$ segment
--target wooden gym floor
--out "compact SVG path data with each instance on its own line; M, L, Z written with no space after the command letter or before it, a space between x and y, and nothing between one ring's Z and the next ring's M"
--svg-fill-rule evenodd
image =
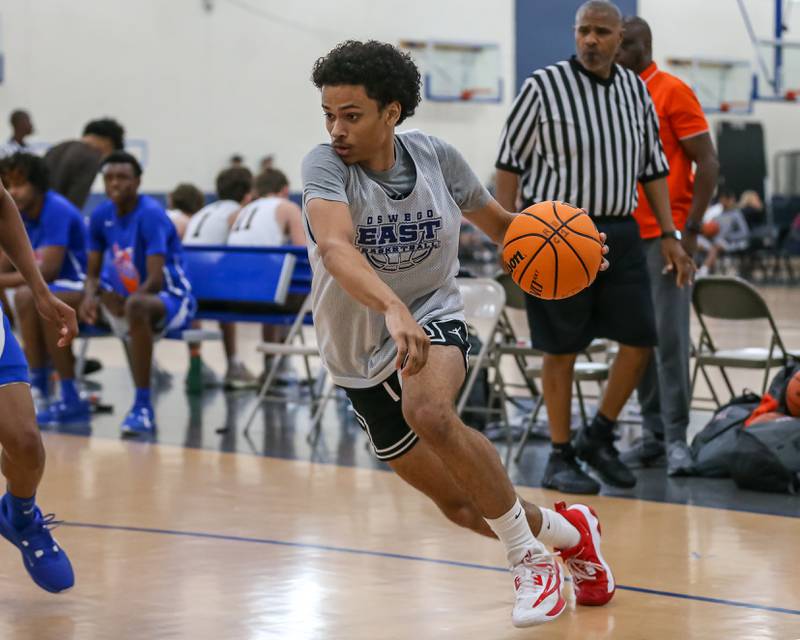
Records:
M72 591L55 597L37 589L27 576L15 549L0 544L0 638L78 640L144 638L283 639L526 638L645 639L800 638L800 579L796 570L799 498L738 491L730 480L668 479L661 468L640 472L640 486L632 492L609 492L586 500L598 510L603 526L605 553L620 586L610 606L594 609L570 607L558 620L538 629L516 630L510 624L512 586L499 544L450 525L428 501L372 460L344 405L331 405L317 449L306 444L307 408L290 402L264 408L249 439L240 432L243 420L253 395L211 393L190 401L181 389L186 356L183 344L158 344L158 362L174 373L171 388L161 392L157 407L160 429L157 443L120 441L117 428L132 396L118 343L96 339L91 348L107 368L96 377L103 385L103 399L115 405L115 414L96 416L90 430L45 434L49 465L39 494L42 507L67 521L55 534L73 559L78 583ZM522 496L547 506L562 496L537 488L547 445L535 441L512 473ZM800 347L799 289L764 290L787 342ZM205 357L220 371L220 346L204 345ZM251 354L255 331L243 331L243 353ZM736 386L753 385L752 377L736 373ZM701 426L708 413L693 413L693 430Z

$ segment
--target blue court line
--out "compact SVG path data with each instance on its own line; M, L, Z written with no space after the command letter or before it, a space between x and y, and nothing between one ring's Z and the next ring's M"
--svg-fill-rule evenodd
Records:
M321 551L397 559L488 571L505 573L509 570L503 567L401 554L353 548L241 536L164 529L63 521L60 526L177 536L298 548ZM657 596L682 599L785 614L800 616L800 610L769 606L704 596L700 596L617 584L617 589Z

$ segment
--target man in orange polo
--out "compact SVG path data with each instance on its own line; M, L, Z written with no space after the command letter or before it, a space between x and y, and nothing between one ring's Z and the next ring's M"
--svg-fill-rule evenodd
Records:
M639 185L639 205L634 214L644 241L656 315L658 346L638 389L643 418L643 437L632 450L622 455L623 461L630 466L644 466L662 460L666 449L667 472L670 476L692 473L693 460L686 440L690 401L689 357L690 353L689 320L691 291L689 287L678 288L673 275L664 273L659 244L661 229ZM684 249L690 256L694 254L702 217L709 204L717 182L719 164L703 111L693 91L681 80L659 69L652 60L652 35L647 22L637 16L624 20L623 40L617 56L618 63L638 73L647 86L659 118L660 136L670 169L668 184L672 213L676 229L681 230Z

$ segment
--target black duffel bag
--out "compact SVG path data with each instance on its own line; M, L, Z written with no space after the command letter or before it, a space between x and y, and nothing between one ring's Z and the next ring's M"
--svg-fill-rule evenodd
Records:
M746 428L739 431L736 445L731 461L731 475L739 488L780 493L797 493L800 488L800 418L786 417L752 424Z
M760 398L752 392L747 392L742 395L735 397L728 403L717 410L709 422L693 439L691 447L695 460L694 475L705 477L729 477L731 458L737 445L737 434L742 428L745 421L760 402Z

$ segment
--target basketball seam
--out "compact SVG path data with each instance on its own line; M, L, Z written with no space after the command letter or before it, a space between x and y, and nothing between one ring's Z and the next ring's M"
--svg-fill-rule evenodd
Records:
M576 231L569 226L569 222L570 222L581 215L587 213L583 210L581 210L568 219L566 221L560 218L555 202L553 202L553 208L555 217L561 222L561 226L557 229L559 230L565 227L577 235L584 237L591 237ZM588 286L591 282L589 271L582 257L568 240L564 239L564 242L569 249L573 252L583 268Z
M517 280L521 282L528 269L538 255L546 246L550 246L553 250L556 257L556 274L557 272L557 252L551 241L553 236L548 237L541 234L531 234L529 235L541 237L544 241L544 242L530 258L525 265ZM554 229L548 222L529 212L521 212L525 215L532 217L552 230ZM553 297L555 297L555 291L554 289Z
M598 241L592 237L577 231L569 227L569 222L583 214L589 215L585 211L581 210L577 213L565 221L561 219L557 212L556 203L552 202L554 214L561 224L557 227L555 227L547 221L535 214L528 212L521 212L531 217L553 230L553 234L546 238L546 243L553 247L556 257L558 253L551 241L554 236L557 235L560 230L565 227L576 235ZM586 277L587 285L591 284L591 279L588 268L580 255L576 250L566 239L562 238L566 246L573 252L583 268ZM557 281L554 289L554 297L555 297L557 289ZM557 256L556 258L556 278L557 276Z
M549 239L545 238L545 241L528 260L522 270L517 280L519 282L521 282L526 272L535 259L544 248L550 244Z
M504 245L504 249L510 245L518 240L525 238L532 237L537 237L541 238L546 241L550 240L548 237L542 234L536 233L529 233L520 235L508 241Z

